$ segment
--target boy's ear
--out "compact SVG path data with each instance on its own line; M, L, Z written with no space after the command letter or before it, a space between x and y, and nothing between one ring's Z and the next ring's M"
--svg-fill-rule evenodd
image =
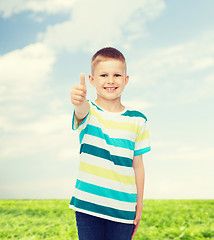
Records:
M126 86L129 80L129 76L127 75L125 78L125 86Z
M94 79L94 78L90 73L89 77L89 81L92 86L95 86Z

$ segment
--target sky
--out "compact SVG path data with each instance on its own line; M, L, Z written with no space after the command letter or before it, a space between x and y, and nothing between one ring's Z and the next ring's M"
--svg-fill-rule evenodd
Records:
M111 0L105 1L89 0L0 0L0 198L5 199L62 199L67 199L71 197L77 175L79 146L77 132L71 130L73 107L70 101L70 93L72 86L80 82L80 73L85 72L87 80L87 99L94 100L97 94L88 81L91 58L96 51L104 47L110 46L121 50L126 58L130 80L123 93L122 103L140 110L147 116L150 129L152 151L143 156L146 173L144 199L214 199L214 143L213 139L214 131L214 96L213 92L214 86L214 0L140 0Z

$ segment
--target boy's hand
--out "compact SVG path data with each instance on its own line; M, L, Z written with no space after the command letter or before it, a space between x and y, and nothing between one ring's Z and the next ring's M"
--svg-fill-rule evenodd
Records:
M136 207L136 213L134 223L135 226L132 234L132 238L130 239L133 239L138 229L141 219L143 207L143 204L142 206L137 204Z
M90 106L86 98L87 90L85 81L85 77L84 73L81 73L80 76L80 84L73 87L71 91L71 101L74 106L75 110L75 115L78 122L78 125L81 124L81 123L88 113L90 109Z
M76 85L72 88L71 93L71 101L73 105L78 106L82 105L85 101L86 99L87 89L85 81L85 75L86 74L82 73L80 75L80 84L78 85Z

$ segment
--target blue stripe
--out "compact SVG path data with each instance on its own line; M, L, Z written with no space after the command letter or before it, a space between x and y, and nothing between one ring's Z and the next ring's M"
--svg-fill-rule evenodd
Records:
M98 110L103 111L100 107L98 107L95 103L91 102L93 106L95 106Z
M109 151L105 149L94 146L89 144L83 143L80 148L80 155L83 152L88 154L102 158L103 158L112 162L116 165L127 167L132 167L132 161L134 161L130 158L113 155L111 155Z
M135 142L133 142L130 140L118 138L111 138L106 134L104 134L101 128L88 124L86 128L82 131L81 132L79 136L80 142L81 143L84 136L84 134L86 134L98 137L105 140L108 145L112 145L116 147L118 147L125 148L130 150L134 150L135 144Z
M142 113L138 111L134 110L127 110L126 112L122 114L123 116L134 117L139 117L144 118L147 122L147 117Z
M141 155L150 151L151 149L151 147L148 147L134 151L134 156Z
M131 211L119 210L114 208L103 206L89 202L78 199L79 198L72 197L72 198L69 204L74 206L77 208L100 214L113 217L120 219L133 220L135 219L135 211Z
M127 193L110 189L103 187L98 186L88 183L81 181L77 179L76 184L76 188L82 191L86 192L100 196L116 200L127 202L136 203L137 201L137 194L131 193Z

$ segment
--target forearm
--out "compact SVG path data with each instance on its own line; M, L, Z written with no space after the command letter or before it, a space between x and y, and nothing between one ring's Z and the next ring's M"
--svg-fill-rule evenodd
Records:
M143 202L144 188L145 172L142 157L142 155L138 155L140 156L134 156L133 161L133 167L135 174L135 179L137 191L137 199L136 212L134 222L133 222L135 226L132 237L133 238L136 233L137 230L140 223L141 218L143 209Z
M84 104L78 105L74 105L75 113L75 115L78 121L82 121L85 118L89 111L90 107L89 103L88 102L86 98L84 102L82 103Z
M142 166L143 167L139 167L135 169L135 177L137 192L137 205L139 206L143 206L143 202L144 190L145 174L144 167Z
M137 156L134 158L133 165L133 166L135 174L135 179L137 191L137 205L139 206L143 206L144 187L145 179L145 171L143 162L142 157L143 156Z

